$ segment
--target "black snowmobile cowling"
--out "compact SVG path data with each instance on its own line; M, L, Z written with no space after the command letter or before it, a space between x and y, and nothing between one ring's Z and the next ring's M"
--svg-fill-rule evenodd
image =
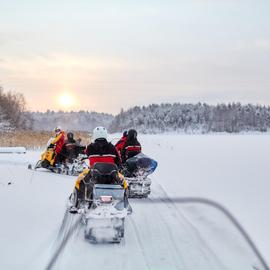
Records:
M157 167L158 163L154 160L150 158L144 154L143 153L139 153L139 154L133 157L128 159L126 162L126 168L129 173L129 174L133 175L142 174L145 176L147 176L153 173Z
M93 167L91 172L92 174L92 179L93 179L95 183L104 184L113 184L117 182L118 178L117 179L118 172L118 168L115 164L107 163L96 163Z

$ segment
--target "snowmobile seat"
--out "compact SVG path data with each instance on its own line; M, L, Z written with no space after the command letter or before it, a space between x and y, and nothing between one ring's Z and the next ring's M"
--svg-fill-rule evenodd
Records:
M131 158L139 154L140 152L141 154L141 147L139 146L130 146L126 147L125 160L126 158L126 160Z
M118 182L118 168L115 164L109 163L96 163L93 167L91 171L92 171L92 178L96 184L114 184Z
M135 174L139 171L141 171L145 172L146 175L150 174L155 171L155 170L157 166L157 162L154 160L148 157L142 153L139 154L127 160L126 163L127 172L128 176L137 175Z

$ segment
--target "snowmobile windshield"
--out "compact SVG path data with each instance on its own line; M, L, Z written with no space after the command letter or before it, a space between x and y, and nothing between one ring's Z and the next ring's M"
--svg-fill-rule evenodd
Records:
M124 196L124 189L119 185L98 185L98 184L94 186L93 195L93 200L98 199L103 196L110 196L115 200L123 200Z
M268 266L251 239L246 233L240 223L223 207L206 199L180 198L169 198L163 194L156 194L155 198L143 200L130 200L133 210L132 216L127 216L124 223L122 217L116 218L120 211L113 212L107 219L108 208L101 209L95 208L92 218L89 218L85 227L89 233L87 241L83 241L82 237L78 235L80 231L76 226L83 226L80 218L71 225L71 219L64 222L63 235L68 231L70 236L63 249L62 237L59 245L61 250L59 257L56 261L59 269L74 269L74 265L83 270L89 269L90 262L94 269L127 269L134 270L143 269L204 270L269 270ZM114 188L95 186L95 196L108 195L120 197L124 194L120 188ZM125 237L118 245L102 242L107 237L117 237L118 234ZM91 238L98 235L102 241L99 245L91 243ZM45 269L58 269L53 266ZM128 254L128 258L122 254ZM108 260L111 264L107 264Z
M54 140L53 136L52 138L49 139L47 143L47 147L49 147Z

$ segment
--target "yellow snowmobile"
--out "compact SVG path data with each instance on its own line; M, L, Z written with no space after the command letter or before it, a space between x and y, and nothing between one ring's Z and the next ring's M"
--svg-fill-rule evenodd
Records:
M54 166L55 158L55 152L54 148L48 148L44 151L46 152L43 152L41 156L41 160L36 164L35 169L40 167L45 168L47 168L51 166Z
M54 139L52 138L48 141L47 145L47 149L41 154L41 158L37 163L34 168L34 169L41 168L51 169L54 166L56 154L55 151L55 147L51 145L51 141Z

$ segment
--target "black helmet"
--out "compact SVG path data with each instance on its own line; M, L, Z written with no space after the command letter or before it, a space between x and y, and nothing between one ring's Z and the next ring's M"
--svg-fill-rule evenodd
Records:
M127 137L128 135L128 131L126 129L123 133L123 137Z
M130 129L128 132L128 139L129 139L133 140L137 138L137 131L134 129Z
M74 134L72 132L68 132L67 135L68 140L72 140L74 138Z

